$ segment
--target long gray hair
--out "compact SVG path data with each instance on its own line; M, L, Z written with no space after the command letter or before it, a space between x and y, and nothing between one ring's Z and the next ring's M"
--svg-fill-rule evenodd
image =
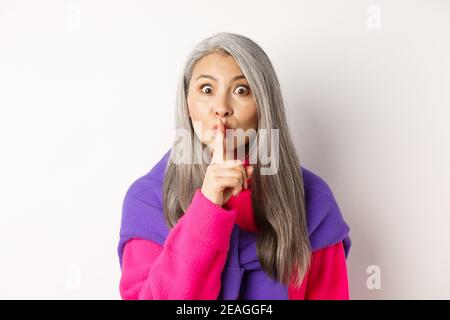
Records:
M232 56L239 66L256 98L258 119L257 141L260 137L260 129L278 129L280 168L276 174L268 175L261 174L262 163L258 160L253 164L254 170L251 185L251 197L257 235L257 254L263 270L272 278L286 285L293 283L299 287L310 264L311 248L306 223L306 212L303 182L300 170L300 163L288 129L280 86L274 69L268 57L259 45L247 37L232 33L218 33L199 43L188 57L177 89L176 108L176 129L183 129L190 133L191 140L174 141L174 147L188 150L193 148L193 141L197 138L188 111L187 96L194 66L202 57L215 52ZM182 216L189 206L196 190L202 186L208 164L203 162L199 164L193 160L188 164L181 164L169 161L164 175L163 197L164 213L167 224L172 228ZM249 151L249 158L256 159L256 147L252 145ZM261 140L267 139L261 136Z

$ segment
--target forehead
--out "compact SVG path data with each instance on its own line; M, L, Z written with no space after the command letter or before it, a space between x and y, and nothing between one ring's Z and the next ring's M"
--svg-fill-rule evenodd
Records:
M228 78L233 77L242 73L239 66L235 60L231 55L227 55L216 53L212 53L208 55L203 57L198 61L194 67L193 72L193 78L200 74L209 74L217 78Z

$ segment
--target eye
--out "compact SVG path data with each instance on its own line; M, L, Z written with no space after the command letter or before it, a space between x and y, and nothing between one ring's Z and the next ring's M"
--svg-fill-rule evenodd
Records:
M203 93L210 94L212 90L212 87L209 85L202 85L201 88L201 90ZM204 89L205 88L210 88L209 92L205 92Z
M250 89L245 85L239 85L236 89L235 93L237 91L239 91L239 94L244 93L245 93L246 96L249 93Z

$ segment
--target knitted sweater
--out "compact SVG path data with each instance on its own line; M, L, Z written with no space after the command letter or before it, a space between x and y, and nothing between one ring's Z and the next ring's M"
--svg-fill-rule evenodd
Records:
M152 241L136 238L129 240L125 245L122 260L122 273L120 281L120 294L123 299L191 299L212 300L217 299L221 284L221 275L227 257L230 235L234 224L238 224L243 230L256 232L251 201L251 188L240 192L238 196L232 196L223 207L214 204L197 189L187 210L168 235L164 246ZM288 300L308 299L349 299L349 292L346 263L346 257L342 241L312 252L311 264L299 288L289 285ZM244 274L244 281L252 274Z

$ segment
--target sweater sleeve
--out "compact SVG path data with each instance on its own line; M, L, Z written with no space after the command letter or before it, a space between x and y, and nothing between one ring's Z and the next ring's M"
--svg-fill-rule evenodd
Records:
M226 261L231 233L236 220L237 211L226 206L221 207L213 203L197 189L189 207L169 233L163 246L152 241L135 238L127 242L124 248L122 263L122 273L120 281L120 291L122 299L129 300L152 300L208 300L217 299L221 285L221 274Z
M335 244L313 252L310 267L306 275L300 288L298 289L291 287L289 289L289 299L296 300L300 299L313 300L349 300L349 291L346 261L343 243L340 242Z

